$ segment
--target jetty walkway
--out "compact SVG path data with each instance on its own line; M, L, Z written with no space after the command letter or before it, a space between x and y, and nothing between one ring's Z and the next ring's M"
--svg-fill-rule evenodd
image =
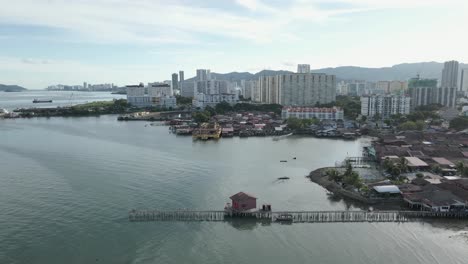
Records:
M464 212L438 212L416 211L280 211L276 212L268 211L241 212L213 211L193 211L187 210L165 211L141 210L133 210L128 213L129 221L134 222L163 221L225 221L235 218L237 219L242 218L255 219L261 221L278 221L286 216L289 216L291 222L302 223L324 223L347 222L401 222L416 221L428 218L441 218L468 219L468 214Z

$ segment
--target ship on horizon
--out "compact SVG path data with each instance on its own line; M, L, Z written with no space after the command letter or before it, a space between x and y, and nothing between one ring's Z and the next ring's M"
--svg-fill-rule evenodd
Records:
M50 99L35 99L34 98L33 103L51 103L54 101Z

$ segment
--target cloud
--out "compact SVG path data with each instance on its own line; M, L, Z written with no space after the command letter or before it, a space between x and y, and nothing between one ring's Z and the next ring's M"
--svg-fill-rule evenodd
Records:
M291 67L296 66L296 63L288 61L284 61L286 62L282 62L282 65L287 67Z
M447 4L444 0L415 0L411 1L397 0L341 0L336 3L347 3L346 7L326 8L322 7L330 0L309 0L275 1L273 5L271 1L251 0L230 0L236 4L249 10L255 14L228 8L202 7L194 3L165 0L82 0L78 1L58 0L18 0L12 1L0 0L2 7L0 11L0 23L29 25L63 29L76 39L87 42L95 42L110 43L120 42L137 44L180 45L203 45L207 37L217 40L224 38L249 41L255 43L268 43L274 41L289 42L301 39L301 31L296 29L305 23L324 22L330 19L353 13L389 8L413 8L425 5L434 5ZM462 0L452 0L458 2Z
M53 64L54 62L54 61L47 59L42 59L28 58L24 58L19 61L24 64Z

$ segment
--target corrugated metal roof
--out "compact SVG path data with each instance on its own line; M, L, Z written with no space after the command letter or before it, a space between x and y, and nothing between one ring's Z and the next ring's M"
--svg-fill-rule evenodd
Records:
M428 165L427 163L416 157L405 157L405 158L408 162L409 163L408 166L415 167L427 167Z
M436 157L432 158L435 162L441 165L454 166L455 164L445 158L441 157Z
M400 189L395 185L386 185L384 186L374 186L373 189L379 193L401 193Z

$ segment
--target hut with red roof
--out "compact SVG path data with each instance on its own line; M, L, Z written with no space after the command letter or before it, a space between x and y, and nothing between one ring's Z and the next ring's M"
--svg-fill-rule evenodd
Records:
M249 194L244 192L240 192L236 194L231 196L230 198L232 202L232 209L235 210L240 211L244 211L257 208L256 207L256 202L257 198L252 195Z

